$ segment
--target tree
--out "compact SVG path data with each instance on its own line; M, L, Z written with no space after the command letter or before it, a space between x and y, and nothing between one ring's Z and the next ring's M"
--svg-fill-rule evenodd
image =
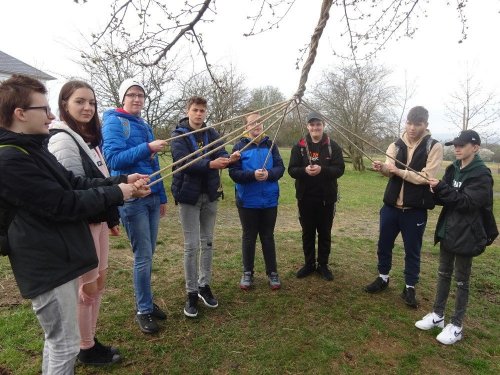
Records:
M121 59L120 54L116 53L117 47L112 39L107 39L106 43L102 43L100 46L92 45L86 50L81 51L81 59L78 63L86 74L98 97L101 108L121 106L121 100L118 96L118 88L122 81L127 78L135 77L145 86L147 98L143 114L147 122L151 125L157 136L165 137L165 128L171 116L172 109L178 107L178 101L172 90L174 83L174 78L178 70L173 61L160 63L156 65L146 67L139 65L128 59ZM142 57L146 62L148 57L142 52Z
M186 80L180 80L178 84L181 92L182 101L185 102L190 96L201 96L207 99L209 107L207 122L218 123L236 117L244 112L248 98L248 91L246 87L245 76L237 72L235 66L231 65L227 67L221 66L214 67L211 74L206 71L193 75ZM225 131L237 125L241 125L241 122L231 121L218 129L222 136ZM181 108L182 112L186 108Z
M257 110L261 108L265 108L274 104L285 101L285 97L281 91L277 87L271 86L263 86L265 87L254 88L250 93L250 97L246 106L248 111Z
M185 42L196 45L204 59L209 75L212 72L203 43L202 24L213 22L217 14L216 0L203 0L197 1L189 0L175 2L164 0L112 0L111 13L106 27L92 35L94 44L99 44L106 35L131 38L132 43L121 51L124 57L135 57L138 52L146 52L155 58L144 64L157 64L169 54L175 53L177 47ZM343 26L341 34L347 41L350 57L357 59L368 59L385 46L391 38L412 37L418 29L419 17L425 17L428 1L412 0L323 0L322 7L328 8L333 7L337 23ZM250 23L250 30L243 35L250 36L277 28L284 19L297 0L248 0L240 6L249 8L247 19ZM467 38L467 26L466 7L469 0L457 0L455 9L461 25L459 43ZM342 55L341 46L334 48L336 54ZM87 0L72 0L84 4ZM308 51L307 47L302 49L303 55ZM453 6L448 1L447 6Z
M321 80L317 83L312 92L313 102L332 123L336 129L342 136L337 138L345 151L352 159L354 169L360 171L365 170L362 151L366 150L364 140L372 140L378 137L382 139L391 129L388 125L398 122L394 118L394 113L389 110L394 104L397 89L386 82L390 72L382 67L368 64L361 67L354 65L344 65L334 70L324 72Z
M500 119L500 104L494 91L485 91L480 82L475 81L473 75L467 70L465 78L459 83L458 87L451 95L450 102L445 104L446 110L446 116L449 122L461 130L473 129L487 131L489 127Z

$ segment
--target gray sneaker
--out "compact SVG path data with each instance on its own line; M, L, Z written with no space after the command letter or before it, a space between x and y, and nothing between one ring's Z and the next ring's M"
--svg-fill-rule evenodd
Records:
M242 290L249 290L253 285L253 279L254 281L253 275L251 271L248 271L244 272L241 278L240 283L239 285Z
M271 272L268 276L269 283L270 287L272 290L276 290L281 288L281 283L277 272Z

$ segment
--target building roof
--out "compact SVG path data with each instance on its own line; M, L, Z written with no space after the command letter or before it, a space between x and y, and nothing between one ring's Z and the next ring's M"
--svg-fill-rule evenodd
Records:
M46 81L51 80L55 80L56 78L17 59L1 51L0 52L0 74L10 75L15 74L22 74Z

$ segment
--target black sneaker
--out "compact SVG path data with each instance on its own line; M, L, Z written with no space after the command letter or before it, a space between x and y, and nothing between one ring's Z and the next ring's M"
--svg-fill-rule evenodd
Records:
M160 308L157 304L153 303L153 310L151 314L155 318L161 320L165 320L167 317L166 313L160 309Z
M112 346L103 345L103 344L98 341L97 337L94 337L95 347L99 350L103 352L105 352L109 351L114 354L119 354L119 349Z
M380 276L375 279L375 281L365 287L364 290L369 293L376 293L380 292L384 290L388 287L390 279L389 278L386 282Z
M297 275L296 273L297 278L303 278L311 274L316 271L316 267L315 264L305 264L302 268L298 270Z
M401 295L401 297L407 305L413 308L417 308L418 307L418 303L416 299L416 295L415 288L413 287L407 287L405 286Z
M199 288L198 296L199 296L207 307L214 308L218 307L218 302L214 296L213 295L209 286L210 285L206 285L204 286Z
M334 279L332 271L330 269L327 264L318 264L318 266L316 270L321 276L324 280L331 281Z
M136 315L135 319L139 326L141 331L144 333L146 333L150 334L155 333L159 331L159 327L156 321L151 313L147 313L149 314L136 314Z
M198 313L197 307L198 297L198 293L194 292L190 292L189 294L188 292L188 297L185 305L184 312L185 316L192 318L193 318L197 317Z
M88 349L81 349L77 357L80 362L86 365L101 366L107 365L119 362L122 359L118 353L114 353L109 350L102 350L102 346L98 346L96 343L94 346Z

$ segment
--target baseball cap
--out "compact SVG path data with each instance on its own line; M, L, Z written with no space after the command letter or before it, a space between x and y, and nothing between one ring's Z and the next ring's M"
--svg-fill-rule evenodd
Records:
M308 123L314 120L318 120L322 122L322 116L318 113L313 111L308 114L306 118L306 122Z
M479 145L481 144L481 141L479 136L477 132L473 130L465 130L460 133L458 137L455 138L451 141L446 142L445 145L448 146L453 145L457 145L462 146L468 143Z

